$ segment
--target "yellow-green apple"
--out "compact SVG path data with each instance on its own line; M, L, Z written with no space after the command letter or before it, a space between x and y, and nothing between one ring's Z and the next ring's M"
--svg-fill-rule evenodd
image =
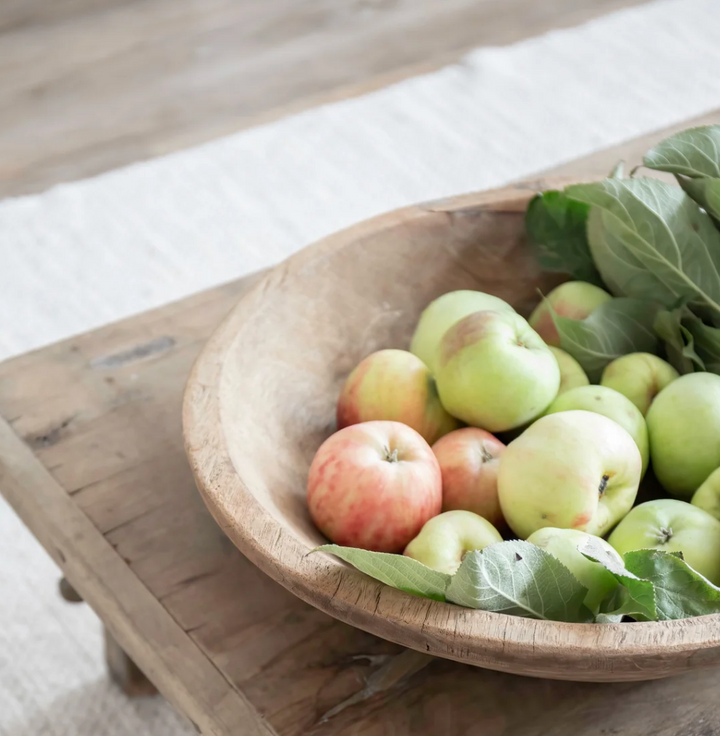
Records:
M550 350L556 358L560 371L560 383L558 395L562 394L576 387L589 385L590 381L578 361L562 349L553 346L549 346Z
M467 427L449 433L436 442L432 447L441 469L443 490L443 511L460 510L470 511L483 517L497 527L504 525L497 492L497 474L500 457L506 446L492 434L479 428Z
M442 503L441 475L439 466L430 446L416 431L401 422L373 421L347 427L330 436L319 448L310 467L307 490L307 502L312 519L323 534L337 544L384 552L400 552L420 531L425 523L440 512Z
M720 521L720 468L713 471L697 490L692 497L691 504L702 509Z
M655 397L670 383L679 377L679 373L668 363L662 359L650 353L630 353L614 360L603 371L600 384L616 390L631 400L645 417Z
M439 346L436 379L442 404L450 413L468 424L494 432L506 431L522 425L541 415L557 394L560 381L560 372L556 359L541 339L519 315L507 312L481 311L469 315L453 325L445 334Z
M419 534L407 545L404 554L435 570L453 575L459 567L465 554L470 551L480 550L492 544L503 541L501 535L489 521L469 511L456 510L445 512L429 520L423 527Z
M536 531L528 537L527 541L541 547L554 556L568 568L588 591L584 603L593 613L597 614L601 603L609 593L617 587L618 581L604 566L585 557L580 550L589 539L594 540L594 544L599 545L622 566L623 562L622 558L608 543L601 539L577 530L545 527Z
M509 444L501 458L498 476L498 492L503 516L512 530L523 540L542 527L572 528L602 537L630 510L636 497L641 476L642 460L635 441L622 426L600 414L581 410L573 410L545 416L535 422L518 438Z
M687 564L716 585L720 585L720 521L701 509L686 502L667 498L646 502L632 509L618 525L607 541L621 554L640 549L654 549L670 552L682 552Z
M410 351L420 358L434 373L435 367L436 353L440 342L446 331L459 320L477 311L489 310L514 313L514 309L502 299L482 292L470 290L460 290L444 294L429 304L422 313L411 342Z
M700 372L682 376L671 383L659 393L653 402L646 416L649 434L651 457L655 474L661 485L672 495L688 499L720 464L720 376L710 373Z
M592 284L579 281L569 281L555 288L543 299L530 316L529 323L548 345L561 347L560 338L554 323L552 315L553 311L558 316L580 321L585 319L597 308L612 299L611 295L602 289Z
M642 460L642 474L646 471L649 459L649 445L647 425L643 416L638 408L627 398L618 392L608 387L593 385L588 385L575 388L562 394L555 399L546 412L550 414L571 410L582 410L594 412L603 415L616 422L626 430L634 439L640 452Z
M457 428L460 424L442 407L433 376L423 362L410 352L394 349L387 349L373 353L360 362L348 377L341 391L337 405L337 427L341 428L366 421L398 421L408 425L420 433L430 445L445 434Z

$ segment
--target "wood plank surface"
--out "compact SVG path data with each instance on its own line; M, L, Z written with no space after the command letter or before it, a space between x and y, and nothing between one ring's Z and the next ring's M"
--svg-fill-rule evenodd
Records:
M351 96L454 61L473 46L503 45L559 27L571 26L643 0L293 0L62 0L5 0L0 7L0 197L38 191L62 181L80 178L183 148L338 97Z
M249 734L268 735L272 732L239 690L231 688L223 677L170 617L168 613L97 530L65 491L35 459L29 446L21 441L4 420L0 420L0 483L8 500L65 573L75 589L94 609L103 611L103 620L125 650L141 652L140 665L149 678L200 728L210 734L229 734L242 727ZM142 652L152 639L152 651ZM144 630L145 636L139 635L138 629Z
M69 581L106 622L115 637L166 696L205 733L232 735L262 732L351 736L446 733L466 735L559 736L563 734L633 736L720 733L720 713L715 672L695 673L663 681L610 685L581 684L525 679L435 659L411 675L386 678L401 649L334 620L294 598L244 559L210 518L197 494L184 455L180 430L181 392L192 362L212 330L253 281L241 280L93 332L0 364L0 463L0 489L62 568ZM662 132L592 158L593 166L604 172L622 155L633 162ZM373 694L365 685L379 674L390 688ZM706 120L720 120L720 112Z

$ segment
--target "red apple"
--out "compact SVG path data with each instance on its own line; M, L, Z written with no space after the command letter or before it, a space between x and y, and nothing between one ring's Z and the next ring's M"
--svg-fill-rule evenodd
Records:
M506 446L489 432L481 429L468 427L447 434L432 446L441 470L443 489L442 511L459 510L471 511L484 518L496 527L504 524L497 491L497 476L500 457Z
M442 484L440 468L431 448L418 432L401 423L390 421L372 421L346 427L330 437L321 445L310 467L307 491L307 502L312 519L323 534L336 544L384 552L401 552L429 519L440 513L442 502Z
M444 409L440 401L434 379L426 365L418 357L407 351L395 349L386 349L374 353L363 359L347 378L340 395L337 406L337 427L341 428L362 422L380 420L401 422L415 429L430 444L459 426L459 422Z

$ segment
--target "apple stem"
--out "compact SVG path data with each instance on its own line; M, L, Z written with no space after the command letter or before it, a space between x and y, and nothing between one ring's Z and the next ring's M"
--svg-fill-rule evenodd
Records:
M606 475L603 475L598 489L599 495L602 496L606 490L607 486L610 476L605 474Z
M394 462L398 462L398 452L397 448L391 451L388 447L384 447L384 457L383 459L387 461L392 463Z
M493 455L487 450L484 444L481 444L481 455L483 462L489 462L493 459Z

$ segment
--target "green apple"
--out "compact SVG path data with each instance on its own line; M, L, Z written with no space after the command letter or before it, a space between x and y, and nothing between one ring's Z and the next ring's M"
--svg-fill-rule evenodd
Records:
M685 502L674 499L656 499L639 505L630 511L611 534L607 541L622 555L630 551L642 549L656 549L668 552L682 552L687 564L716 585L720 585L720 522L704 510Z
M478 311L487 310L514 313L514 309L503 300L495 296L478 291L460 290L444 294L429 304L422 313L411 342L410 351L417 356L435 373L436 353L440 342L446 331L454 324L468 315Z
M431 568L449 574L454 574L459 567L465 554L470 551L482 549L492 544L502 541L502 537L493 525L485 519L472 512L463 510L455 510L442 513L426 522L418 535L406 547L403 554L416 560Z
M688 499L720 464L720 375L702 372L681 376L660 392L653 402L646 416L650 443L650 453L655 474L661 485L672 495Z
M641 476L642 460L635 441L622 426L600 414L576 409L545 416L533 424L518 438L510 443L501 457L498 475L498 494L503 515L513 531L524 540L539 528L550 527L575 529L602 537L630 510L636 497Z
M336 416L338 429L362 422L373 421L397 421L413 427L430 445L459 426L459 422L442 407L435 382L429 370L421 360L410 352L394 349L385 349L371 354L359 363L348 377L341 391L336 410Z
M554 346L550 346L549 348L557 360L561 375L560 384L558 395L577 387L590 385L590 381L583 369L576 359L563 350Z
M552 312L559 316L577 320L584 320L597 308L612 299L611 295L602 289L592 284L579 281L571 281L562 284L551 291L534 310L529 319L530 324L548 345L560 347L560 339L552 317Z
M529 326L526 320L514 313L490 311L480 311L463 318L447 331L439 345L436 377L438 389L443 406L452 415L471 425L493 432L506 431L522 425L541 415L558 393L560 372L556 359L538 335Z
M578 549L592 536L579 530L545 527L536 531L528 537L527 541L541 547L554 556L568 568L588 591L584 603L596 615L604 598L617 587L618 581L604 566L585 557ZM616 559L619 564L624 564L621 556L604 540L592 537L596 544L600 544L610 556Z
M645 417L654 399L666 386L679 377L679 373L668 363L655 355L648 353L630 353L614 360L603 371L600 384L616 390L632 401Z
M705 480L692 497L691 504L702 509L720 521L720 468L718 468Z
M564 393L556 398L545 413L550 414L571 410L584 410L601 414L616 422L626 430L635 440L642 458L642 474L646 471L649 459L649 445L647 425L643 416L638 408L627 398L615 390L603 386L590 385L578 387Z

